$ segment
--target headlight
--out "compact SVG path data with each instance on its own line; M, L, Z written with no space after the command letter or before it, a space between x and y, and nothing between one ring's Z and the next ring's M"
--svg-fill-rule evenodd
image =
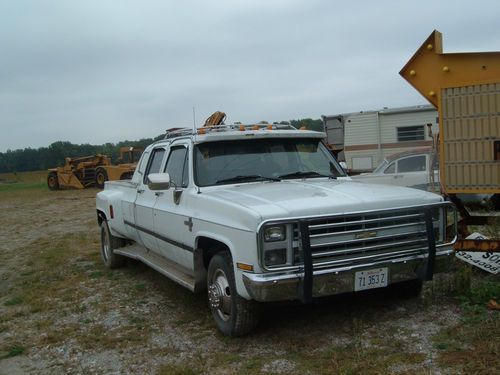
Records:
M286 239L286 233L285 226L281 225L277 226L272 226L265 228L264 235L264 241L269 242L282 241Z
M265 251L264 262L266 266L274 266L284 264L286 263L286 249L274 249L272 250L267 250Z

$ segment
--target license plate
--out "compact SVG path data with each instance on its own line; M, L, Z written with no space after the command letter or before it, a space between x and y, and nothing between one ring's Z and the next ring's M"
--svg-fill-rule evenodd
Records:
M388 285L388 268L382 268L360 271L355 273L355 280L354 290L357 291L372 289L376 288L385 287Z

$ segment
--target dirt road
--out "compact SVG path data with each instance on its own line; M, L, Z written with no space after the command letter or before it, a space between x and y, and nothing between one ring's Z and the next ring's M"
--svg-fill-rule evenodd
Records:
M314 305L264 305L262 323L254 335L236 339L224 337L215 329L204 295L196 296L140 263L129 261L126 267L113 271L103 268L99 256L99 240L94 207L96 190L50 192L40 189L0 192L0 374L120 374L124 373L183 374L337 374L363 373L424 374L456 374L467 368L464 364L447 361L453 337L449 336L462 320L463 310L454 298L449 297L450 275L441 276L426 286L423 296L412 300L388 298L386 290L329 299ZM472 350L476 346L472 337L461 350Z

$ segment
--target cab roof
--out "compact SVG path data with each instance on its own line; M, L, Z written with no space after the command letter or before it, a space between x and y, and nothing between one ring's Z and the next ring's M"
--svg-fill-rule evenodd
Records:
M226 140L237 140L261 138L325 138L326 134L322 132L313 131L302 129L297 129L290 125L274 124L254 124L250 125L234 124L232 125L226 125L206 126L197 129L177 128L168 130L164 138L170 140L182 137L191 137L195 143L212 142Z

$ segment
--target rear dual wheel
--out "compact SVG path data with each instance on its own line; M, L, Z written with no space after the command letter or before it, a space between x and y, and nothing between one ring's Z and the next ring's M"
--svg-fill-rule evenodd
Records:
M124 246L124 239L116 237L111 234L106 220L103 220L101 224L101 255L103 262L107 268L111 269L120 267L125 264L125 257L114 253L114 250Z

